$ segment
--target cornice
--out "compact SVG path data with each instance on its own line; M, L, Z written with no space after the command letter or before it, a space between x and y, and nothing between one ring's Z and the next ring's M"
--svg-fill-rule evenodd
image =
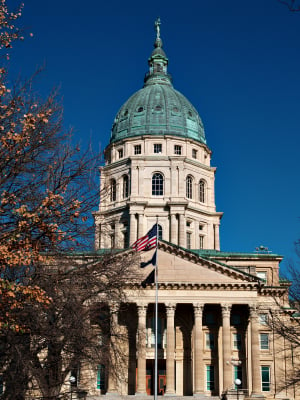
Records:
M188 164L189 164L193 165L197 167L201 167L201 168L206 170L209 171L215 172L216 171L216 167L209 166L202 163L196 160L186 157L184 157L183 161Z
M117 160L113 162L100 167L100 172L103 171L105 172L115 168L118 167L125 165L130 166L131 162L131 161L130 157L124 157L124 158Z
M109 143L105 149L105 151L109 150L112 147L116 147L121 145L127 142L134 142L138 140L142 140L149 139L156 140L161 138L164 139L171 139L177 141L181 140L180 141L196 145L197 146L205 148L208 153L211 154L212 152L207 145L191 138L185 138L180 136L168 134L162 135L156 134L158 135L154 135L148 134L150 135L139 135L133 136L126 138L124 138L112 143Z
M216 212L206 211L206 210L201 208L201 209L192 206L188 204L187 209L191 210L200 214L202 214L212 216L218 216L222 218L223 214L224 214L223 212L219 212L215 211Z
M261 286L259 292L260 295L267 296L281 296L288 292L288 288L287 287L273 286Z
M103 216L103 215L107 216L111 214L116 214L116 212L123 211L125 210L123 209L128 209L128 205L126 202L126 204L119 206L110 208L106 210L101 211L97 210L98 211L93 211L92 214L94 216Z
M158 290L190 290L194 291L205 290L239 291L252 291L258 289L258 284L253 282L248 282L226 283L194 283L172 282L158 282ZM128 288L140 288L141 284L136 282L134 283L129 283ZM146 284L146 289L155 289L156 287L154 283Z

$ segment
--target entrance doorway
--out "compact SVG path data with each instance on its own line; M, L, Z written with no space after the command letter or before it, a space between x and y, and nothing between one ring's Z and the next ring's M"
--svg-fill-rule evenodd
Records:
M155 378L155 361L153 360L147 360L146 365L146 390L148 395L154 395ZM164 360L158 360L158 378L157 382L158 390L158 395L164 395L166 388L166 361Z

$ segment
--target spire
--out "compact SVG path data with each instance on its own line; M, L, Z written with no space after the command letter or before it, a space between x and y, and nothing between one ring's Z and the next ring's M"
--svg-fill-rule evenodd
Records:
M168 59L163 49L163 44L162 40L160 36L160 29L161 21L159 17L155 20L156 39L154 45L154 49L151 54L150 58L148 59L149 71L146 75L144 80L145 86L150 84L159 83L163 84L164 83L170 85L171 83L171 76L167 73Z

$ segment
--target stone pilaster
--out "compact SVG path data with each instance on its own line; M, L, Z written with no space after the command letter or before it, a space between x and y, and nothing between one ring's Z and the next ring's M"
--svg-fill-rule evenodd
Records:
M144 229L144 215L141 213L139 213L138 216L138 233L137 237L141 237L146 233Z
M172 304L166 304L167 324L167 340L166 363L166 373L167 377L166 388L166 395L170 395L175 394L175 328L174 324L175 308L176 306Z
M135 213L130 213L130 232L129 245L132 245L137 239L137 223Z
M178 243L178 225L177 221L176 214L171 214L171 243L177 245Z
M138 305L138 335L137 358L137 385L136 394L146 394L146 319L147 307L144 305Z
M219 230L219 226L218 224L214 224L214 249L216 250L220 250L220 243Z
M114 235L115 237L114 242L115 240L115 247L118 248L122 248L122 244L123 244L120 239L121 239L120 230L120 224L119 220L116 220L115 223Z
M185 225L186 223L184 214L179 214L179 246L185 247L186 245L186 236L185 238L186 227Z
M202 322L203 308L204 308L203 304L196 303L194 306L194 318L195 322L194 329L194 366L195 370L194 377L194 395L203 394L204 392L204 375L203 352L203 341Z

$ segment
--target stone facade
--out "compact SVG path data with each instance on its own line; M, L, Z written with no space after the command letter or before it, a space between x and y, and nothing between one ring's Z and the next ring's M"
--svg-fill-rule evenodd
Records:
M96 232L95 249L117 248L125 249L142 236L158 221L159 237L157 260L158 306L158 394L173 396L236 396L298 398L296 388L282 389L295 359L281 338L275 336L270 328L269 310L278 307L275 299L288 308L288 286L279 280L279 264L283 257L267 253L228 253L220 251L219 227L222 213L215 210L215 168L211 166L211 152L206 144L202 122L195 108L174 89L167 71L168 60L163 50L158 28L154 51L149 59L149 72L146 77L144 88L131 97L120 110L114 122L111 140L105 151L105 164L101 169L101 199L98 211L94 213ZM153 264L141 270L137 264L137 273L142 274L140 284L130 284L125 288L127 301L120 305L120 313L115 314L112 323L126 335L128 341L120 343L127 358L122 364L93 366L82 368L80 382L94 397L106 394L133 395L153 395L154 387L155 332L154 326L156 287L153 281ZM141 261L151 260L152 252L141 254ZM237 377L241 382L238 393L234 382Z
M269 322L269 309L276 307L273 296L282 297L287 287L278 283L278 267L281 257L271 254L230 254L218 252L218 261L209 251L204 251L202 256L166 242L160 242L158 252L158 369L158 386L160 394L182 396L220 396L225 393L229 395L232 391L236 394L234 380L238 377L242 383L240 389L241 394L253 397L294 397L290 389L288 395L280 390L292 365L288 347L284 349L282 340L273 335ZM154 385L154 322L155 285L148 279L154 267L150 265L143 270L144 288L137 284L127 287L127 303L120 306L120 312L114 322L128 335L128 343L122 344L127 355L125 367L120 374L116 374L107 367L103 393L117 393L123 395L144 394L153 395ZM96 384L97 380L96 376L84 384L90 387L90 393L96 395L101 393ZM259 271L267 272L267 281L263 282L255 275ZM245 267L251 265L252 275L245 271ZM141 257L146 260L152 256L148 252Z

